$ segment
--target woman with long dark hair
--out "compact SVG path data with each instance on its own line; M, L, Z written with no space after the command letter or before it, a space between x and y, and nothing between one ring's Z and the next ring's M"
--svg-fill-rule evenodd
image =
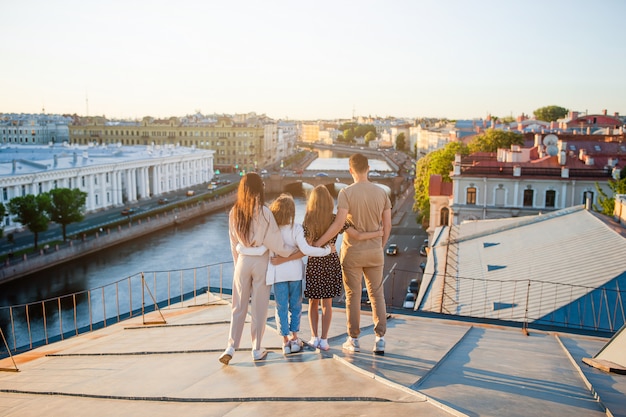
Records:
M231 321L227 348L218 360L227 365L239 347L249 302L251 306L251 331L253 360L263 360L268 353L262 349L261 344L265 328L271 287L266 284L266 275L270 251L285 257L291 255L291 250L284 245L280 230L271 211L265 206L264 195L264 183L257 173L249 173L242 177L238 189L237 200L229 214L229 232L231 251L234 263L234 272L232 290L232 300Z

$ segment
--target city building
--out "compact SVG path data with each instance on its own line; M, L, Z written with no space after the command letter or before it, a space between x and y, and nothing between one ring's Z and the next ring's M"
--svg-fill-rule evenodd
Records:
M319 124L315 123L307 122L309 123L301 123L300 128L301 136L300 141L307 143L311 143L318 142L320 138L320 128Z
M440 225L459 224L463 221L515 217L544 213L582 204L592 207L598 203L596 184L611 198L612 192L608 185L608 181L616 178L624 164L626 156L626 147L623 143L623 136L581 135L548 135L534 134L533 146L514 146L510 149L501 149L496 153L477 153L464 157L457 155L451 175L452 187L442 186L440 178L431 178L432 185L430 190L431 206L429 232Z
M61 143L69 141L69 125L72 121L71 117L56 115L43 114L0 114L0 138L2 144L37 144L46 145L49 143Z
M581 114L576 111L569 112L568 117L558 121L559 128L563 130L568 130L571 132L576 132L579 134L588 134L586 135L597 133L606 134L619 133L623 134L624 121L620 117L618 112L615 112L613 116L608 115L606 109L600 114Z
M70 126L70 143L82 145L97 144L95 145L110 144L157 146L176 146L213 150L215 154L214 167L223 172L244 171L253 171L278 162L294 149L297 136L297 127L295 123L283 122L276 122L263 115L259 116L253 113L230 117L222 115L206 116L198 114L182 118L156 119L147 116L140 121L110 121L100 117L82 117Z
M77 188L87 193L85 212L90 212L124 205L172 191L178 190L209 182L214 174L213 151L167 145L142 146L102 145L65 145L1 145L0 150L0 202L6 205L12 198L31 194L36 195L57 188ZM4 220L6 232L22 226L13 222L8 214Z

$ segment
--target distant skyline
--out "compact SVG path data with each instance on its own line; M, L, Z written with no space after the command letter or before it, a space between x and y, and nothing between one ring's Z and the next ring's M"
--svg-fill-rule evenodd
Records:
M624 21L626 1L528 0L521 2L478 0L319 1L315 2L271 1L114 0L101 2L24 0L16 1L0 0L3 21L0 27L0 113L63 113L118 118L166 117L193 114L256 112L277 119L332 119L356 116L439 117L458 119L528 115L541 106L556 105L580 112L626 114L626 62Z

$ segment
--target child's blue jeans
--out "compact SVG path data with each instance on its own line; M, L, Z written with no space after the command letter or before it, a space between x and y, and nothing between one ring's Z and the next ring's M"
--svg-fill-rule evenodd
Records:
M300 324L302 309L302 280L294 281L278 282L274 284L274 292L276 307L276 311L277 329L282 336L287 336L292 332L298 332L300 329Z

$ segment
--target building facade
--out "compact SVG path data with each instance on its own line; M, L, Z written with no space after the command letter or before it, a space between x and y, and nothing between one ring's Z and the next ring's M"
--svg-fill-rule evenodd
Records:
M36 195L58 188L77 188L87 193L85 212L91 212L125 205L144 199L170 192L210 182L214 174L213 151L169 146L119 146L113 145L95 146L61 145L49 146L27 146L14 145L0 147L0 201L6 205L12 198L29 194ZM20 227L7 216L4 221L6 232Z
M579 205L586 205L590 208L598 204L599 195L596 185L608 196L612 198L612 192L607 183L618 175L625 161L618 156L626 154L626 147L618 140L602 137L587 137L585 141L565 141L552 134L544 136L535 134L535 147L529 148L514 146L510 149L501 149L495 154L476 153L463 158L457 154L451 175L452 187L431 187L431 208L429 226L429 232L442 225L456 225L466 221L515 217L539 214Z
M295 147L296 136L295 125L277 123L266 117L253 114L230 116L205 116L198 114L182 118L156 119L145 116L141 122L115 122L97 117L82 118L76 123L70 126L70 143L82 145L94 144L101 145L115 144L153 146L178 146L215 151L214 162L215 168L225 172L242 171L253 171L277 162Z
M69 125L73 120L69 117L54 115L48 115L43 114L0 114L0 139L2 144L37 144L46 145L49 143L61 143L69 141Z

